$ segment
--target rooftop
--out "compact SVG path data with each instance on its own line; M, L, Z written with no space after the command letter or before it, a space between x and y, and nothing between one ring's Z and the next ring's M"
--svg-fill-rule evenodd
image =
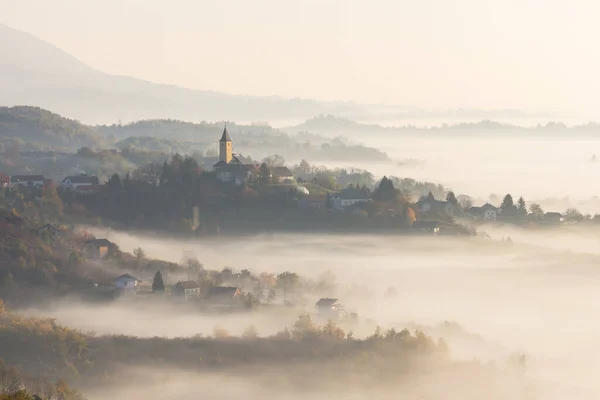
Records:
M227 126L225 126L222 136L220 140L220 142L231 142L231 139L229 135L227 130Z
M330 307L338 301L338 299L332 298L321 298L316 304L317 307Z

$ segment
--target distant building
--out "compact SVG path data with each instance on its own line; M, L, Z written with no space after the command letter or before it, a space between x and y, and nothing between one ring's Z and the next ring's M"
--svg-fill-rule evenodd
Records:
M50 237L57 238L60 234L60 230L52 225L50 224L46 224L36 230L38 235L43 235L41 234L47 233Z
M473 218L488 221L493 221L497 220L497 217L499 210L498 208L488 203L487 203L480 207L472 207L467 210L467 213Z
M316 304L318 318L335 320L339 319L344 311L343 307L338 301L338 299L332 298L321 298Z
M219 161L213 165L213 170L216 174L219 180L223 182L230 183L237 185L242 185L252 178L257 171L258 167L244 159L241 155L234 155L232 152L232 141L229 135L226 126L219 142Z
M39 187L39 188L43 187L46 181L45 177L42 175L15 175L10 177L10 186L13 187Z
M439 233L440 231L440 223L437 221L414 221L411 228L421 233L431 234L435 235Z
M454 214L454 206L450 203L446 201L442 201L434 199L421 198L415 205L419 214L425 214L432 213L451 216Z
M85 174L82 174L77 176L70 176L65 178L61 183L61 187L68 189L77 189L81 187L99 185L99 180L97 176L89 176Z
M291 183L294 181L294 177L292 173L288 167L282 166L276 166L271 168L271 177L273 181L280 183Z
M116 245L106 239L93 239L89 240L84 244L83 249L85 253L88 257L95 258L104 258L110 255L115 251Z
M118 289L128 291L137 292L141 280L132 275L128 274L124 274L119 277L115 280L115 287Z
M200 294L200 287L197 282L193 281L180 281L175 284L173 288L173 295L181 297L187 301L195 298L199 298Z
M561 213L557 212L547 212L544 214L544 218L545 222L557 224L564 222L564 217Z
M211 287L207 295L207 299L212 306L217 307L232 307L239 304L239 300L241 296L241 290L236 287Z
M330 199L332 208L337 211L344 211L348 209L358 203L367 203L371 201L371 195L368 191L360 189L352 188L348 188L343 190L332 195Z

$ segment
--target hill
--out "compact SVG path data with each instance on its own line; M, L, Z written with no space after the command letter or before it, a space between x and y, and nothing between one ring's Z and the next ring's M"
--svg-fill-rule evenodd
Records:
M77 121L65 118L59 115L37 107L21 106L14 107L0 107L0 140L7 145L15 140L19 140L21 149L75 149L85 146L94 147L100 145L102 141L94 129Z

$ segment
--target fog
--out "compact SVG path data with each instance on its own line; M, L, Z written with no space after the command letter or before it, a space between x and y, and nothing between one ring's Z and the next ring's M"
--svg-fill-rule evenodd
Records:
M450 131L434 136L424 134L412 135L396 133L374 134L363 132L359 135L343 134L347 139L386 151L392 162L379 164L366 162L330 163L330 167L339 166L367 169L378 177L392 175L443 184L458 194L466 194L486 202L491 193L501 196L510 193L516 198L522 196L530 202L538 202L549 211L564 212L568 206L578 206L585 212L594 213L600 211L600 203L597 196L600 192L600 182L596 178L600 172L600 163L590 161L594 155L600 156L600 141L593 139L568 139L564 137L527 137L525 132L522 138L492 131L475 133L471 136L458 135ZM402 163L406 160L418 160L420 163ZM569 201L552 202L551 198ZM300 160L288 160L295 163Z
M184 254L194 253L207 269L221 269L226 266L239 270L248 269L255 273L293 271L308 279L316 279L329 270L335 275L335 287L327 292L319 293L293 308L223 316L195 314L183 307L126 304L117 302L107 306L87 306L67 300L49 311L27 310L27 314L57 317L59 323L100 334L124 334L142 337L212 335L216 326L237 335L252 323L263 337L292 325L301 311L313 312L318 297L337 297L349 309L359 313L359 324L350 328L360 336L369 335L376 323L385 328L421 327L434 337L442 336L448 341L454 358L467 360L472 358L500 362L514 352L525 352L531 361L529 374L534 378L547 382L600 392L594 373L600 365L599 349L600 325L596 318L600 296L597 289L600 278L597 240L587 230L575 229L534 234L520 229L486 228L493 239L449 239L441 237L414 238L382 235L314 235L278 234L239 238L221 238L197 240L180 240L104 230L92 231L97 235L118 243L122 250L131 252L135 247L142 247L149 257L179 262ZM384 297L384 291L390 287L397 289L397 297ZM448 320L461 328L454 331L443 326ZM513 245L503 243L499 238L512 237Z

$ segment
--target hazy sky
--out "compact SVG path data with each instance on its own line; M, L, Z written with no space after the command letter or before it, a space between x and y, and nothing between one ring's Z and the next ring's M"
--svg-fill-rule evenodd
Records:
M596 0L307 0L168 0L0 0L0 22L43 38L98 69L111 73L130 75L153 81L241 94L272 95L438 107L517 108L529 110L596 115L596 96L599 88L600 54L595 43L600 36L600 2Z

